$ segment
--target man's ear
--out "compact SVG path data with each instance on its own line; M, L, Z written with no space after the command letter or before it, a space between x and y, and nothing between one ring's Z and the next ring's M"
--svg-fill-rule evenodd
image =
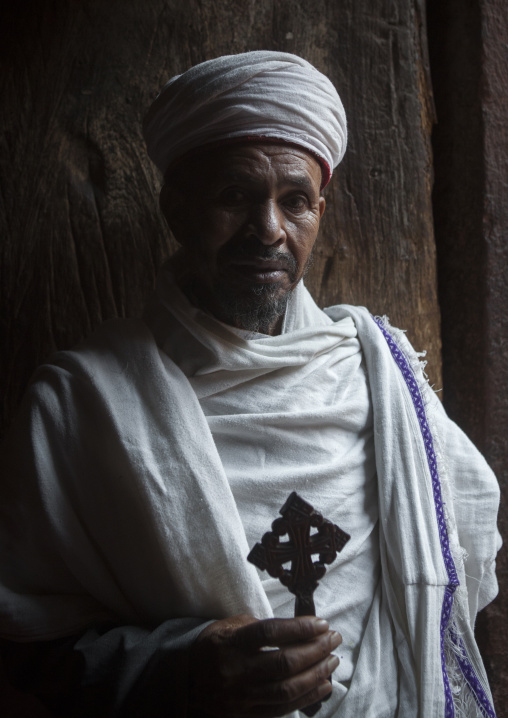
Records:
M321 219L323 215L326 207L326 202L325 198L321 195L319 198L319 207L320 217Z
M185 202L184 195L165 183L161 189L159 199L159 206L176 240L180 243L180 239L184 226Z

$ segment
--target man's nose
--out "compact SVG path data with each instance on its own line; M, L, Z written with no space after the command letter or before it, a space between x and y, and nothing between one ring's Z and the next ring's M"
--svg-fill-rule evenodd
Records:
M286 235L283 215L276 201L268 200L252 207L247 230L248 236L256 236L259 241L265 245L270 246L281 244L286 241Z

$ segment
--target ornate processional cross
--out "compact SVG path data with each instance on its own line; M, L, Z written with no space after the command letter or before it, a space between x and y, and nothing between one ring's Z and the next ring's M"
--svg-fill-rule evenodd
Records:
M316 615L313 594L326 570L325 564L331 564L350 538L348 534L325 518L294 491L280 510L281 518L277 518L272 524L272 530L264 534L260 543L256 544L248 555L248 560L262 570L266 570L270 576L277 578L296 596L295 607L295 616ZM314 715L322 703L316 703L303 711L309 716ZM315 554L319 554L319 560L314 562L311 557ZM287 534L289 541L279 540ZM285 567L289 562L291 567ZM311 534L313 527L315 532Z
M277 578L296 596L295 609L295 616L316 615L313 598L313 594L326 570L325 564L331 564L350 538L348 534L325 518L294 491L280 510L281 518L277 518L272 524L272 530L264 534L260 543L256 544L248 555L248 560L262 570L266 570L271 576ZM312 562L312 554L319 554L319 561ZM287 534L290 540L283 542L279 538ZM313 534L309 533L313 527L318 530ZM291 561L291 568L283 567Z

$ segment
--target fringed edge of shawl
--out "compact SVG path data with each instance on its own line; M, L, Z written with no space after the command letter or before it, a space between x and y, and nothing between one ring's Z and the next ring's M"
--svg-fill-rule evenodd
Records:
M461 590L456 567L464 565L465 553L450 529L450 518L446 511L442 495L441 486L448 483L444 458L441 453L438 442L434 441L433 424L429 392L432 392L425 370L426 362L420 360L427 352L416 353L402 330L392 327L386 317L372 317L384 336L394 360L400 370L411 396L422 435L431 478L442 553L449 580L442 605L440 626L442 671L445 694L445 718L496 718L496 714L480 680L477 676L469 658L458 627L458 616L460 609L454 593Z

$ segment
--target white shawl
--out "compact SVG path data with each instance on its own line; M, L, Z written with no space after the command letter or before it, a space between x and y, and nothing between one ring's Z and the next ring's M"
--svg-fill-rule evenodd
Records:
M61 353L36 373L10 437L0 518L0 632L4 637L19 640L47 639L72 633L96 620L108 619L157 624L173 616L221 617L246 612L263 618L273 615L256 571L245 559L249 549L238 511L199 402L183 372L159 348L154 338L161 328L136 320L106 322L79 350ZM343 306L326 310L333 323L352 316L364 353L373 401L384 594L395 628L399 670L399 715L494 715L488 686L472 632L475 612L492 600L497 591L493 565L499 542L495 524L499 495L497 483L481 456L448 418L425 381L416 356L402 333L376 322L365 309ZM334 324L325 323L307 332L305 344L312 362L312 344L333 350ZM316 312L310 296L302 289L301 316L310 318ZM278 337L273 338L273 353L277 354ZM462 559L467 552L467 577Z

